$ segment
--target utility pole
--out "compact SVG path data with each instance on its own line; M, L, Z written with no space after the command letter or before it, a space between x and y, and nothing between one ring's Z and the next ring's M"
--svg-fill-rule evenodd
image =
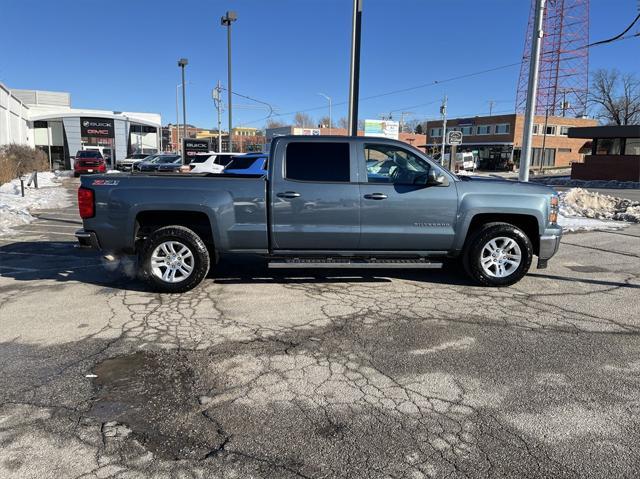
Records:
M446 143L446 134L447 116L446 118L447 110L447 102L448 100L446 94L443 99L442 104L440 108L440 112L442 117L443 125L442 130L442 147L441 151L440 164L444 166L444 159Z
M221 125L222 121L221 118L222 110L221 93L222 89L220 80L219 82L218 80L217 85L214 89L213 94L213 98L217 111L217 123L218 149L217 147L218 153L222 153L222 138Z
M563 90L563 94L562 111L562 116L565 117L567 109L570 107L570 103L566 101L566 90Z
M183 142L186 137L187 139L186 120L186 95L185 72L185 68L189 61L185 58L181 58L178 62L178 66L181 68L182 80L182 86L183 120ZM183 165L185 160L184 155L184 151L181 151L182 155L182 159Z
M231 30L231 24L237 20L237 14L233 11L227 11L225 16L221 18L221 25L226 26L227 30L228 56L228 83L227 87L228 91L228 118L229 140L228 151L232 152L232 78L232 63Z
M360 57L361 30L362 10L362 4L363 0L353 0L352 35L350 72L349 106L348 111L348 135L353 136L357 136L358 113L359 91Z
M546 139L547 135L547 131L549 112L549 108L547 107L545 111L545 117L543 133L542 149L540 159L540 164L539 171L542 172L543 170L543 165L545 157Z
M544 33L543 28L543 24L544 12L546 0L536 0L535 13L535 22L533 33L531 55L529 63L529 72L527 96L521 157L520 162L519 181L527 182L529 179L529 167L531 163L533 125L535 119L536 103L539 69L541 44Z
M488 101L489 105L489 116L492 116L493 106L495 105L495 101L494 100L490 100Z

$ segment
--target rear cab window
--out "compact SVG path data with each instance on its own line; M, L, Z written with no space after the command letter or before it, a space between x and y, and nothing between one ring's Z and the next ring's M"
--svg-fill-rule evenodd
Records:
M285 178L289 180L317 182L350 182L350 146L348 142L292 142L287 145L285 159Z

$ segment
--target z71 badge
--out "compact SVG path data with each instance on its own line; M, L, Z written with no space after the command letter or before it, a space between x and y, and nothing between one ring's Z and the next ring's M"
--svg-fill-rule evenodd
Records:
M119 180L111 180L97 179L92 182L93 187L94 186L114 186L119 184Z

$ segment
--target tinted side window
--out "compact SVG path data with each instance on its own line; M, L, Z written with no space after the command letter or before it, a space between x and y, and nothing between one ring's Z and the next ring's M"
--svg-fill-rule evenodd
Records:
M324 182L350 182L350 163L349 144L345 142L335 143L327 143L321 142L315 143L297 142L287 144L285 168L285 178L294 180Z

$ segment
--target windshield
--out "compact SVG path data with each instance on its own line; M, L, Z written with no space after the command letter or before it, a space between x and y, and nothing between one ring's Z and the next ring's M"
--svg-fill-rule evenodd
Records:
M78 158L101 158L102 155L101 155L99 151L91 150L86 150L84 151L79 151L76 156Z
M233 169L247 169L255 163L258 158L254 157L245 157L239 156L233 158L228 164L226 168L230 170Z
M172 163L178 159L179 159L179 157L171 155L164 155L156 158L156 159L152 161L159 164Z

